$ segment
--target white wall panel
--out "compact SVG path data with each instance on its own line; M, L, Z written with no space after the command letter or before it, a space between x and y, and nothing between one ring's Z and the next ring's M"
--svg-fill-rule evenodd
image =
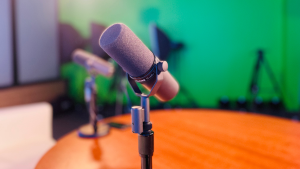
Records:
M11 15L11 9L10 0L0 0L0 87L9 86L13 84L13 67L12 63L13 58L12 53L12 44Z
M54 79L59 77L59 65L58 32L57 5L56 0L16 0L17 32L17 41L18 63L18 68L19 82L22 84Z

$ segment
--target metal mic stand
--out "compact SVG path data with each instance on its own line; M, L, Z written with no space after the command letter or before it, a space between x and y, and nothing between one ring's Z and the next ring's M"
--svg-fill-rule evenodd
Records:
M154 75L156 79L155 83L150 91L148 95L142 93L138 86L137 85L134 79L133 79L127 74L128 81L135 93L135 94L141 98L141 105L139 106L133 106L131 110L132 124L132 132L138 134L138 148L141 159L141 169L152 169L152 158L154 150L154 132L150 129L152 129L152 124L150 121L150 110L149 97L154 95L157 91L159 88L162 82L163 78L163 73L161 72L167 71L167 62L163 61L161 61L154 65L155 70L155 74Z
M101 124L103 125L98 124L96 100L97 96L97 92L96 88L95 79L96 73L94 73L93 68L94 67L88 66L93 64L89 64L88 63L87 68L90 74L90 76L85 79L84 96L87 108L89 113L90 119L90 125L86 126L84 126L78 130L78 133L79 137L86 138L91 138L100 137L105 135L108 134L109 130L109 126L106 124ZM92 125L92 131L90 130ZM101 125L101 129L100 131L100 127Z

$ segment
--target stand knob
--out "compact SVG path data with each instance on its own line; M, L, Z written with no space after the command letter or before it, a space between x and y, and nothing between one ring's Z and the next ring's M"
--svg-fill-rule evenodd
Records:
M158 70L162 72L164 72L168 70L168 63L165 61L161 61L156 65L158 66Z

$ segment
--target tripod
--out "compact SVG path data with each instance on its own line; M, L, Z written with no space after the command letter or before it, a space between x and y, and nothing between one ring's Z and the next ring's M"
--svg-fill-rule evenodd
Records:
M253 101L257 96L260 89L259 88L258 84L259 76L259 72L261 68L261 66L264 66L269 77L272 83L274 91L280 94L281 97L282 95L278 82L277 82L274 74L266 59L264 57L264 53L262 50L258 50L258 55L256 63L254 68L250 85L249 92L251 96L252 106L251 108L254 109L253 102Z

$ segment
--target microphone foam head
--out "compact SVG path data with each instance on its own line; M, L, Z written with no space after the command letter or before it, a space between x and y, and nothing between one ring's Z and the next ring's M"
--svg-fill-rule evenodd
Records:
M91 53L85 51L81 49L76 49L73 53L72 55L73 59L74 62L80 65L85 67L88 71L103 75L107 77L108 77L112 76L115 70L113 64Z
M100 45L104 51L118 63L122 67L125 72L134 77L140 76L144 74L152 67L154 60L154 55L144 44L126 25L121 23L117 23L112 25L106 29L103 33L100 38Z

